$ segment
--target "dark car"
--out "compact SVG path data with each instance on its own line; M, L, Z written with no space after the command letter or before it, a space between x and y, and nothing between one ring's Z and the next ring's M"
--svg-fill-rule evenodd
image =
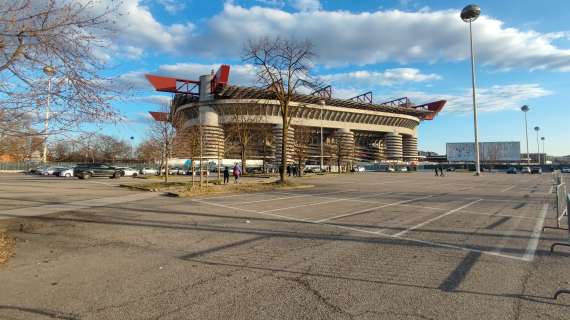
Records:
M120 178L121 174L121 170L111 166L104 164L100 164L94 163L96 164L80 164L75 168L74 173L79 179L87 179L93 177L99 177Z
M455 172L456 170L456 168L454 167L447 167L446 171L451 172Z
M508 169L507 169L506 173L509 174L517 174L518 172L516 168L512 167Z

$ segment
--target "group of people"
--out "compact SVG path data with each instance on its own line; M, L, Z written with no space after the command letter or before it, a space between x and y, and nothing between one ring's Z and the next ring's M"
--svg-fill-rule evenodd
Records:
M288 165L286 169L287 171L287 175L290 176L296 176L300 175L300 172L297 166L294 166Z
M439 176L443 177L445 176L444 171L442 166L439 166L434 168L435 174L435 176Z
M236 162L232 170L232 174L234 177L234 183L237 184L239 183L239 178L242 174L242 171L240 167ZM225 167L223 173L224 182L223 183L225 184L229 183L230 172L229 171L229 167Z

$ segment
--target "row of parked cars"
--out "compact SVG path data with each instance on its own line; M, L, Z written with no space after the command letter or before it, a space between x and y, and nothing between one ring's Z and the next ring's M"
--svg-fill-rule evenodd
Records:
M139 175L151 175L159 173L156 169L150 168L136 169L128 167L114 166L101 163L86 163L84 164L78 164L72 167L57 167L59 166L41 167L35 168L29 171L32 174L48 176L52 175L66 178L77 177L80 179L88 179L92 177L101 177L118 178L126 176L135 177Z

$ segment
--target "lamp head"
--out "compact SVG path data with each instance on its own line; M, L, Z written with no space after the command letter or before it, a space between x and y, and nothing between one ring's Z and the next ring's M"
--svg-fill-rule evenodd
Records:
M541 137L541 140L544 141L545 141L545 137Z
M465 22L472 22L476 20L479 16L481 12L480 8L478 5L474 4L469 4L462 10L460 15L461 19Z
M536 126L535 125L534 130L538 132L540 129L540 127L539 126Z
M530 111L529 110L529 107L527 105L523 105L521 108L521 111L526 112Z

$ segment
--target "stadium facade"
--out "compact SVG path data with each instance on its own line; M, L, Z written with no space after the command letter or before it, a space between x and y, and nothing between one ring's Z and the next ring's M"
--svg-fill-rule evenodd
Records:
M412 162L418 160L418 126L422 120L432 120L445 104L445 99L416 106L407 98L373 104L371 91L348 100L332 98L331 86L326 86L308 94L295 94L291 105L292 113L291 124L285 138L288 142L288 162L296 162L301 159L306 164L319 164L321 157L321 149L325 164L347 166L355 162ZM270 89L234 86L229 84L229 65L222 65L218 72L201 76L199 80L186 80L150 75L145 76L158 91L175 93L169 115L151 112L155 120L183 119L176 122L176 134L174 146L174 156L180 158L195 158L198 144L194 143L193 132L200 128L202 159L240 159L239 139L230 136L235 133L236 122L255 122L247 153L247 159L256 159L276 164L281 163L281 144L284 138L279 104L274 90ZM324 142L321 148L321 127Z

